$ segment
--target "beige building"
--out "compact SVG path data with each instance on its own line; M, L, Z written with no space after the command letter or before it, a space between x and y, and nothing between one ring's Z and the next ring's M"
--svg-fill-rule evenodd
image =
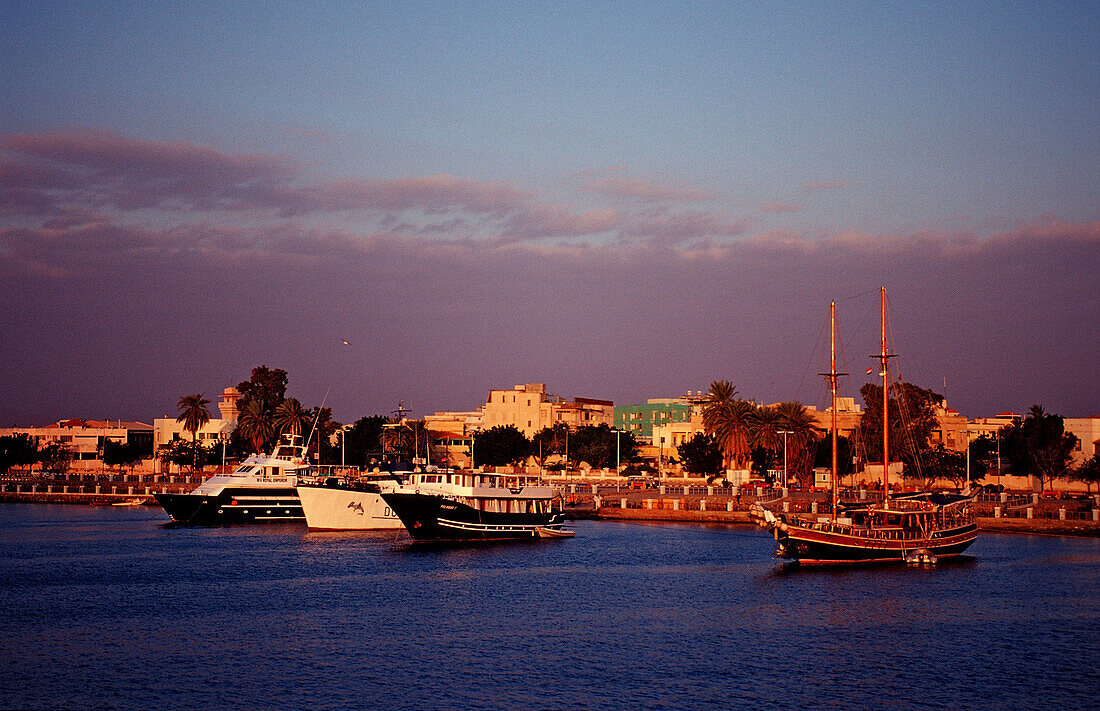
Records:
M146 423L117 420L93 420L69 419L41 427L20 427L0 429L0 437L22 434L29 436L39 449L55 443L60 443L73 454L73 461L99 461L101 457L101 447L104 440L120 444L133 443L147 449L150 457L152 453L152 427Z
M1100 414L1087 418L1064 418L1064 426L1066 431L1075 435L1079 441L1073 453L1073 466L1077 466L1089 459L1097 452L1097 448L1100 443Z
M612 401L578 397L571 402L547 393L545 383L529 383L517 386L510 390L491 390L485 404L479 409L483 416L482 427L487 430L497 426L514 426L529 438L544 428L559 424L565 424L572 428L588 425L613 424L614 406Z
M858 429L862 414L861 406L851 397L837 397L837 425L838 435L851 439L854 432ZM814 420L815 426L824 432L829 432L832 426L832 406L828 407L824 411L818 410L815 406L809 405L805 407Z
M970 439L969 432L969 424L966 418L943 402L935 411L937 422L930 434L929 441L930 446L935 447L941 444L948 450L959 452L965 452L969 444Z
M228 440L236 426L238 414L237 403L240 397L239 391L234 387L226 387L223 392L217 405L221 418L212 418L196 432L198 441L209 448L213 444ZM191 433L184 428L184 423L166 415L165 418L155 418L153 428L153 446L158 450L167 446L170 442L183 439L191 440Z

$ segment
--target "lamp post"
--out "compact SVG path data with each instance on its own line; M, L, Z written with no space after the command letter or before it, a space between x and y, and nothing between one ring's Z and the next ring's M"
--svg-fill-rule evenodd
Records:
M787 444L787 436L794 433L788 429L784 429L777 432L783 435L784 445L784 464L783 483L785 490L788 485L788 466L787 455L788 451Z
M620 440L621 430L616 429L616 490L618 492L621 478L621 469Z

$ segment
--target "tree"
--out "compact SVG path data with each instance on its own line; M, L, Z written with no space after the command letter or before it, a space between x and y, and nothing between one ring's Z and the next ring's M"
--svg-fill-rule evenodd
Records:
M616 462L628 461L633 458L637 448L637 443L632 433L626 433L612 429L606 423L597 425L584 425L569 434L569 446L570 460L584 462L595 468L609 468L615 466Z
M523 461L531 454L531 443L518 428L512 425L500 425L487 430L475 433L473 437L473 457L476 465L499 466L514 464Z
M926 488L929 488L934 479L947 479L952 481L958 490L962 488L967 479L967 458L966 453L946 449L942 443L927 451L924 455L922 471L926 480ZM982 478L983 473L971 467L971 480L976 480Z
M1095 454L1080 464L1073 472L1074 478L1086 484L1088 492L1091 494L1093 484L1097 484L1100 491L1100 454Z
M381 439L384 424L389 421L387 417L380 415L361 417L348 429L344 433L344 456L347 464L357 466L366 466L372 458L380 458L382 454Z
M299 401L295 398L289 398L282 401L275 409L272 423L281 434L287 434L297 437L302 437L311 424L311 419L308 411L304 409Z
M568 424L558 422L551 427L545 427L534 435L531 442L533 454L539 458L540 465L545 465L547 458L553 455L564 456L569 434Z
M253 452L262 452L275 436L276 430L273 411L266 408L262 399L252 399L238 416L237 431L241 437L250 442Z
M129 442L123 443L105 439L102 446L102 454L104 465L111 467L118 466L121 471L121 466L130 465L132 470L134 464L141 460L145 453L144 449L135 443Z
M288 380L286 371L281 369L269 369L265 364L252 369L250 380L239 383L237 388L241 395L238 401L238 408L243 412L252 401L257 400L263 403L263 408L273 412L285 398Z
M1065 431L1063 417L1046 413L1040 405L1033 405L1023 421L1008 426L1003 430L1002 451L1014 474L1035 476L1039 479L1041 492L1052 479L1068 476L1073 452L1078 442L1077 436Z
M786 444L787 465L789 473L801 482L812 481L811 471L818 441L823 435L809 410L798 401L787 401L776 406L782 428L788 431Z
M199 470L207 464L219 461L220 453L214 448L207 448L197 441L174 440L159 452L161 462L174 464L181 468L186 467L192 471Z
M983 475L975 478L980 478L996 468L998 445L996 440L986 434L983 434L970 443L969 447L972 471L977 470Z
M713 381L711 385L703 410L704 431L713 435L723 451L723 463L725 468L744 469L749 460L751 452L749 437L748 417L753 408L752 404L738 398L736 389L729 381Z
M889 431L891 461L900 461L919 470L925 454L929 449L930 436L937 423L935 408L943 403L943 396L915 385L899 381L891 386L894 396L888 399ZM868 463L882 462L882 428L883 418L881 386L869 382L860 389L865 405L865 412L856 431L857 443Z
M712 477L721 473L723 461L721 450L713 436L699 432L693 438L684 442L677 447L677 451L682 461L685 470L692 473Z
M414 443L414 432L399 421L392 419L385 424L381 434L381 441L383 452L393 459L411 460Z
M838 487L842 478L851 475L853 468L853 446L850 438L838 434L837 441L837 467ZM831 437L826 436L816 442L814 467L832 468L832 458Z
M763 406L752 408L749 412L747 418L750 445L753 449L753 456L754 470L758 462L766 469L771 467L777 460L781 462L784 438L779 432L785 428L784 421L777 408Z
M73 459L73 453L65 444L58 442L54 442L47 445L40 450L37 455L37 460L42 464L42 468L47 471L56 474L62 474L68 471Z
M177 422L182 422L185 430L191 433L192 441L197 441L197 431L210 421L210 413L206 406L211 402L205 398L203 394L182 395L177 404Z
M38 461L39 451L34 440L30 435L21 433L0 437L0 473L6 473L12 466L28 466Z
M309 452L315 453L317 463L328 464L336 464L340 463L339 439L337 434L343 426L332 419L331 408L318 406L305 411L307 427L303 430Z

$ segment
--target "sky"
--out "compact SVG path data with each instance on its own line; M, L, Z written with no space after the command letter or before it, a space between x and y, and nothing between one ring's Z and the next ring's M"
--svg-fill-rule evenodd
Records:
M491 389L541 381L556 395L639 403L731 380L746 399L827 405L828 303L837 303L841 395L856 397L879 346L879 288L888 289L888 335L899 377L945 395L950 406L971 418L1041 406L1069 418L1100 414L1100 50L1100 4L1082 3L283 3L8 2L0 10L0 425L40 425L68 418L149 420L174 413L180 396L202 392L211 400L262 364L289 372L289 393L309 407L324 403L340 422L393 411L401 401L416 414L477 408Z

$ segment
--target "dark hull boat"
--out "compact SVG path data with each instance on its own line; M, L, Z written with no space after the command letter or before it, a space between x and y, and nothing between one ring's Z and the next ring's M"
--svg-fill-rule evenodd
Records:
M811 565L903 563L916 551L926 550L940 559L961 555L977 538L977 528L969 511L970 497L954 495L923 494L918 496L891 500L889 507L879 510L870 507L848 510L846 515L833 521L828 516L808 517L772 512L762 507L755 507L750 516L760 524L771 529L777 543L777 556Z
M524 477L475 472L456 472L435 470L414 474L408 483L381 493L382 498L398 517L415 541L444 541L451 542L531 539L549 537L562 531L564 512L553 510L552 503L557 493L550 487Z
M156 500L176 523L203 526L228 524L298 522L305 520L295 488L273 489L269 488L235 487L222 489L216 494L155 494Z
M308 473L309 467L305 460L305 447L295 443L295 438L291 437L288 443L277 446L272 454L256 454L249 457L232 473L213 476L188 494L158 493L154 497L176 524L205 526L226 524L304 522L303 510L295 487L298 476Z
M479 541L541 538L540 528L559 532L564 522L564 514L560 512L533 513L493 512L483 511L440 495L396 493L382 493L382 498L398 516L412 537L419 541Z
M830 383L832 398L831 446L832 450L832 516L811 516L774 512L757 502L750 510L750 519L773 532L777 545L776 555L808 565L876 564L883 563L928 563L960 555L977 539L977 529L970 507L972 497L952 494L920 493L891 496L889 492L889 359L895 357L887 350L886 329L886 291L881 289L881 352L878 356L882 386L882 463L884 496L882 505L842 505L838 502L837 433L837 379L844 374L836 371L835 303L830 305L830 371L822 374Z

